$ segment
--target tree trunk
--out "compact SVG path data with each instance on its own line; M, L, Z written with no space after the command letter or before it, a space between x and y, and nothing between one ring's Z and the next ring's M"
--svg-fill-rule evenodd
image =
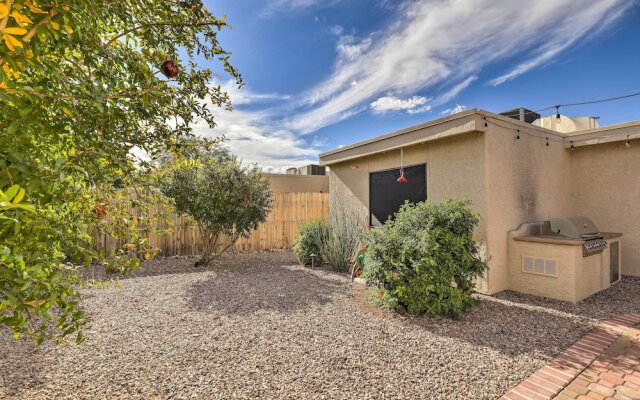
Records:
M200 226L201 237L202 237L204 242L204 246L202 254L200 259L195 263L194 267L204 267L208 265L211 261L217 257L215 254L215 248L218 242L219 234L207 231L204 227Z
M212 261L216 259L220 256L231 247L232 247L239 238L239 236L235 232L231 234L230 243L223 248L218 252L216 252L216 247L221 233L215 233L206 231L203 226L199 226L200 231L203 238L204 244L204 248L200 260L197 261L194 266L197 267L203 267L208 265Z

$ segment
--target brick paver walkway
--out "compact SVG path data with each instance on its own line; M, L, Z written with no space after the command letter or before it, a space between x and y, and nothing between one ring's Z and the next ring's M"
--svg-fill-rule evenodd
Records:
M590 399L640 400L640 312L616 317L604 322L567 349L561 354L517 386L508 391L500 400L505 400Z
M556 398L564 400L575 399L598 399L613 398L619 400L640 400L640 329L636 327L627 329L613 344L559 394Z

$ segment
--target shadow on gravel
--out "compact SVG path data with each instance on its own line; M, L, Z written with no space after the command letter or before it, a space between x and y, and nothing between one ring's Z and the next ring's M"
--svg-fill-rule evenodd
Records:
M407 323L439 335L461 340L474 345L487 347L511 356L527 354L549 360L554 357L590 330L601 321L616 315L640 311L640 278L625 277L621 282L607 290L575 304L525 295L509 291L502 292L494 296L481 296L481 304L458 321L442 318L406 317Z
M134 270L124 276L120 274L107 274L103 267L93 265L79 270L83 280L116 280L173 274L199 273L207 271L215 271L225 267L233 268L259 264L295 265L299 264L292 253L287 251L278 251L268 252L239 253L228 252L215 259L207 267L194 267L195 262L199 260L198 256L159 257L152 260L143 262L140 268Z
M206 280L193 284L189 293L189 308L200 311L214 311L228 316L246 315L261 311L274 311L282 313L311 308L311 307L326 304L334 300L335 296L349 290L349 286L342 282L318 276L306 270L300 270L290 269L278 266L251 266L237 269L218 270L215 275L209 276Z

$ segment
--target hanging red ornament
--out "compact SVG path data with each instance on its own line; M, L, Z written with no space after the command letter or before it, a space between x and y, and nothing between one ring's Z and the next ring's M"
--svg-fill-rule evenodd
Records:
M404 168L401 168L400 171L400 176L397 180L398 183L404 183L408 182L408 180L404 175Z
M404 183L408 182L408 180L404 175L405 169L404 171L403 164L403 150L401 147L401 153L400 172L400 176L397 180L398 183Z
M168 61L165 61L161 64L160 69L163 74L169 78L172 78L178 75L179 71L179 67L178 66L175 62L171 60L166 60Z

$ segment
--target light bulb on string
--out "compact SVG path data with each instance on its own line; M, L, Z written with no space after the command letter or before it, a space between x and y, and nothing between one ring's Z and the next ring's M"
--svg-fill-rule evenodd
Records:
M556 118L557 122L560 122L561 120L561 116L559 112L560 105L557 105L553 107L557 108L556 109Z
M629 147L630 149L631 145L630 139L628 134L627 139L625 145L628 149Z
M516 140L520 140L520 129L516 129L515 132L516 130Z
M572 141L570 142L571 144L570 150L573 151L575 150L574 142Z
M546 147L549 147L550 146L549 142L549 138L547 136L546 139Z

